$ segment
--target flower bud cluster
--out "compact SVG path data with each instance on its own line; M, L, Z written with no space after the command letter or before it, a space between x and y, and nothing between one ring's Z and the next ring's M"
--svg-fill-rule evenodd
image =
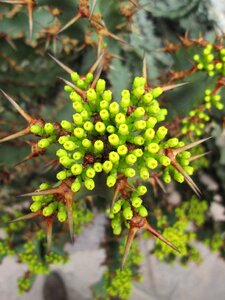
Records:
M197 68L200 70L205 70L210 77L215 76L215 71L219 70L216 68L215 61L215 56L213 46L210 44L209 44L204 48L203 47L202 52L199 56L199 54L195 54L193 57L193 58L197 65Z

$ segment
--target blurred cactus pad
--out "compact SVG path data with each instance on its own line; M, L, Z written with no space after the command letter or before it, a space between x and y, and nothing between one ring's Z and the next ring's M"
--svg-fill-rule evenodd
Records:
M151 0L113 1L93 0L67 1L1 0L0 5L0 127L1 158L0 165L0 212L1 228L4 233L0 239L0 262L7 256L16 255L19 262L27 264L27 271L18 280L19 294L30 290L38 274L48 274L52 264L69 263L69 256L64 249L65 244L71 241L92 223L97 213L103 213L106 219L103 245L106 249L105 271L102 278L92 289L94 299L128 299L132 292L132 281L141 280L141 265L143 260L139 246L139 239L153 239L151 254L161 261L172 264L175 260L185 265L192 261L199 265L202 260L196 241L203 243L224 258L224 218L218 218L211 211L211 207L216 200L222 211L224 207L225 178L223 170L225 162L224 137L225 117L224 113L225 95L225 50L224 35L211 14L211 1L190 0L156 1ZM216 183L216 189L211 189L208 182L213 179Z

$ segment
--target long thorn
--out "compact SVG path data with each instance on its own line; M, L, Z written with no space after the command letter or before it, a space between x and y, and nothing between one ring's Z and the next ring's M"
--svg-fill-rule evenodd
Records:
M128 44L128 42L119 37L112 33L108 31L107 30L107 34L106 35L112 38L113 39L114 39L124 44Z
M206 141L212 138L212 136L207 138L201 139L192 143L186 145L182 147L175 149L173 149L173 152L175 156L180 153L184 151L188 150Z
M101 63L103 58L105 54L103 52L98 58L96 61L91 67L88 72L89 73L94 73L96 69L100 66L100 62Z
M27 5L28 11L29 23L29 27L30 39L32 39L33 25L33 5L32 1L28 1Z
M201 197L201 192L197 185L196 185L192 179L176 161L172 161L171 164L184 176L185 180L187 183L196 194L200 199Z
M145 226L144 224L144 228L154 235L155 236L165 243L169 246L176 251L180 253L179 249L172 243L164 237L157 231L146 221Z
M96 5L97 4L97 0L94 0L91 7L90 11L89 20L93 19L92 18L93 13Z
M52 236L53 222L53 218L51 217L47 217L46 220L46 225L47 229L46 227L47 231L46 229L47 237L47 252L50 252L52 241Z
M41 213L40 211L36 212L33 212L21 217L19 217L13 220L6 222L6 224L17 222L28 220L36 217L42 214Z
M12 4L17 4L24 5L25 3L26 2L22 1L17 0L19 1L7 0L0 0L1 3Z
M52 188L47 190L45 190L34 192L29 193L20 195L16 197L28 197L32 196L47 195L56 194L60 194L60 193L57 187L56 188Z
M72 197L68 197L66 200L66 206L67 210L68 222L70 235L72 243L74 242L74 238L73 225L73 212L72 203L73 205L72 201Z
M76 86L70 82L64 79L65 78L57 77L61 80L66 84L72 87L80 96L84 98L85 94L85 92L80 89Z
M1 89L0 90L2 93L6 98L13 106L20 114L25 120L29 123L33 120L30 115L27 114L13 99Z
M131 227L129 230L128 235L126 242L125 248L122 260L121 266L121 270L123 270L127 257L129 253L129 251L133 241L135 235L138 230L139 229L135 227Z
M29 127L28 127L24 129L8 136L1 139L0 138L0 143L1 143L12 140L25 135L30 133L30 131Z
M72 74L74 71L61 62L55 57L53 56L49 53L48 54L61 68L69 74Z
M62 32L72 25L80 19L82 15L79 13L67 23L58 31L58 34Z
M94 88L102 72L103 66L104 65L100 66L97 72L97 74L96 74L94 79L91 85L91 88Z
M147 66L146 55L144 52L143 62L142 71L142 75L145 79L146 81L146 85L147 83L147 79L148 81L147 76Z
M210 151L206 152L204 152L204 153L193 156L189 158L189 160L190 162L205 156L210 154L212 152Z
M162 88L164 92L167 91L177 88L183 86L190 83L186 82L185 83L181 83L172 85L164 86Z

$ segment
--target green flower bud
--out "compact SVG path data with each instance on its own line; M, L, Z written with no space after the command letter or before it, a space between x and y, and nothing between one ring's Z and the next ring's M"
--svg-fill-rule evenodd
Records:
M126 145L120 145L117 149L118 154L121 156L123 156L127 154L128 153L128 149Z
M77 147L75 143L71 141L66 141L63 145L63 146L66 150L71 151L75 150Z
M129 128L127 124L121 124L119 127L118 132L122 135L128 135L129 133Z
M143 95L142 99L145 104L150 104L153 99L153 97L152 93L147 93Z
M108 125L106 129L108 133L114 133L116 130L116 128L112 125Z
M51 134L55 132L55 129L52 123L47 123L44 125L44 129L46 133L50 135Z
M117 176L111 175L110 174L107 178L107 183L106 181L107 186L111 188L112 187L116 184Z
M64 136L59 137L58 141L60 145L61 143L63 145L66 141L70 140L70 136L65 135L66 136Z
M133 154L128 154L125 159L127 164L131 165L135 164L136 160L137 162L137 157Z
M138 208L140 207L142 203L142 199L139 197L133 197L135 198L131 198L131 202L133 207Z
M137 107L133 113L132 116L136 117L134 118L139 118L144 116L145 114L145 109L142 107Z
M147 128L144 134L144 135L147 141L148 140L152 140L154 138L155 134L155 133L154 129L150 128L148 128L148 130Z
M145 91L144 87L138 86L140 87L138 87L134 89L133 88L133 92L132 90L134 96L138 98L139 98L143 95Z
M140 146L144 144L145 141L143 137L139 135L137 137L136 135L133 139L133 143Z
M146 128L146 121L142 120L139 120L134 122L134 126L136 130L142 130Z
M125 109L126 108L130 105L130 97L124 96L123 96L120 103L121 107Z
M155 169L158 165L157 159L156 161L154 158L150 157L146 159L146 164L149 169Z
M116 102L111 102L109 106L109 110L112 116L113 115L114 115L118 114L119 110L119 104Z
M83 170L83 166L80 164L73 164L71 168L71 171L73 175L80 175L81 174Z
M38 145L39 147L45 149L43 148L47 148L50 144L49 140L46 138L39 140Z
M63 149L58 149L60 150L57 150L56 154L58 157L67 156L68 155L67 151Z
M105 132L106 128L104 123L99 121L99 123L98 121L95 125L95 129L98 133L103 134Z
M131 220L133 216L133 213L130 207L128 207L123 210L123 215L126 220Z
M85 80L87 83L91 83L94 77L95 76L91 73L87 73L86 76Z
M167 141L168 146L172 148L177 146L179 142L180 141L176 138L172 138Z
M181 183L185 182L184 181L184 177L179 171L175 170L173 174L174 179L178 182Z
M88 149L92 146L92 142L88 139L86 138L82 140L82 144L84 148Z
M160 149L158 144L156 143L151 143L147 145L147 149L149 153L157 153L159 150Z
M118 113L115 117L115 121L118 125L123 124L126 122L126 116L122 113Z
M122 230L122 227L120 226L118 226L113 229L113 234L116 235L120 235Z
M36 201L32 203L30 207L30 209L32 212L36 212L40 210L42 206L42 202L40 201Z
M73 72L72 74L71 72L71 77L72 81L76 84L76 83L80 78L79 74L77 72Z
M102 166L103 170L107 173L109 173L112 169L113 165L111 161L107 160L102 164Z
M118 136L119 135L113 134L112 134L108 136L108 140L111 145L116 147L117 146L120 144L120 140Z
M138 195L142 196L143 195L147 193L147 188L145 187L147 186L141 185L137 187L137 191Z
M31 133L32 133L36 135L42 135L44 131L42 127L38 125L32 125L30 128Z
M191 174L192 176L194 172L194 168L190 166L184 166L183 169L184 167L184 172L185 170L187 174L191 176Z
M96 91L98 94L102 94L104 92L106 84L105 80L101 79L100 78L97 82L96 87Z
M102 120L104 120L104 121L109 119L110 117L110 115L107 109L102 109L99 113Z
M74 161L67 156L61 156L59 160L60 164L64 166L65 167L70 167L73 162Z
M171 181L172 180L170 175L169 172L164 172L162 177L164 182L166 183L170 183Z
M96 173L94 169L95 168L90 167L88 168L87 168L86 172L86 176L89 178L94 178L96 174Z
M154 117L149 117L146 122L147 128L154 128L155 124L156 126L157 121L158 120Z
M94 89L91 88L87 90L87 99L90 103L95 102L96 98L97 100L97 95Z
M80 139L84 138L85 137L85 133L83 128L79 127L78 127L74 129L74 136Z
M89 178L85 180L84 183L85 187L89 190L93 190L95 187L95 183L93 179Z
M40 190L45 190L50 188L50 185L47 183L43 183L39 185Z
M61 210L63 211L59 211L57 214L57 217L59 222L65 222L67 218L67 214L65 210Z
M167 166L169 166L171 162L171 159L170 161L169 157L163 155L161 156L160 156L159 160L160 164L161 164L166 167Z
M104 100L108 102L110 102L112 99L112 92L109 90L105 90L102 96L103 100Z
M42 210L42 212L43 216L47 217L53 214L57 207L54 203L52 203L50 204Z
M74 122L77 126L81 126L83 123L83 119L80 113L76 113L74 114L73 115L73 120Z
M113 206L112 210L113 214L117 214L121 209L122 202L119 200L118 201L117 200Z
M143 77L135 77L133 83L133 88L136 88L142 86L140 87L144 87L144 86L146 83L146 79Z
M156 132L156 135L159 140L160 140L164 139L167 134L168 130L166 127L162 126L160 126Z
M81 102L82 101L82 97L77 93L74 91L72 93L71 91L69 98L70 96L71 101L76 102Z
M78 79L76 83L76 84L78 88L83 89L85 88L85 84L84 80L80 79Z
M109 105L109 102L105 100L101 100L103 101L100 101L99 106L100 104L100 109L108 109Z
M118 153L114 151L113 151L109 153L109 160L114 164L118 163L120 159L120 157Z
M76 160L76 161L81 159L82 157L83 159L83 155L84 156L82 152L78 151L77 151L73 153L73 159Z
M149 179L149 172L147 168L145 167L141 167L143 168L140 168L139 172L140 176L143 180L145 180Z
M61 181L67 178L67 174L66 170L63 170L61 171L56 174L56 178Z
M100 140L96 140L94 143L94 148L96 152L102 152L104 148L104 143Z
M69 121L65 120L61 121L61 124L62 128L68 131L72 131L73 130L73 126Z
M141 205L138 210L139 215L142 217L147 217L148 216L148 212L146 208L142 205Z
M195 62L199 62L200 60L200 56L197 54L196 53L193 57L193 58Z
M90 119L90 116L88 111L87 110L83 110L80 114L81 114L81 116L83 119L83 121L86 121Z
M138 158L143 156L143 152L142 149L137 148L137 149L132 150L132 154L133 154Z
M157 98L158 97L163 93L163 89L161 87L158 87L154 88L151 92L153 96L153 98Z
M73 103L73 107L74 109L77 113L81 113L84 109L84 108L81 102L76 101L76 102Z
M81 187L81 184L79 180L78 181L78 177L71 185L71 190L75 193L79 191Z
M96 172L98 173L102 172L102 164L98 162L94 163L93 167Z
M70 86L69 85L65 85L64 87L64 91L69 93L72 92L73 92L73 88Z
M131 168L125 168L124 173L128 178L131 178L135 176L136 174L136 173L135 169Z
M83 124L83 129L84 127L85 131L89 132L93 131L94 127L93 123L89 121L87 121Z

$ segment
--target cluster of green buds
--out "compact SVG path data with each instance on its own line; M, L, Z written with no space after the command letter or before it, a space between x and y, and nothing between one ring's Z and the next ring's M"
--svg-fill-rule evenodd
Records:
M203 47L202 52L199 56L199 54L195 54L193 57L194 60L197 64L197 68L200 70L205 70L210 77L214 76L215 74L215 70L217 70L216 66L214 62L215 57L214 52L213 46L210 44L209 44L204 48Z
M11 248L10 247L6 240L2 240L1 242L0 240L0 261L1 261L3 257L8 256L15 254L15 250Z
M183 119L182 122L182 131L181 129L182 134L186 134L189 132L191 132L198 136L200 136L203 134L206 124L210 119L209 115L204 112L204 108L200 108L202 107L191 110L189 113L189 116Z
M163 236L177 245L181 253L183 262L191 261L199 262L201 259L199 252L190 244L196 237L196 232L189 232L189 227L190 223L191 223L198 227L202 226L204 224L206 217L206 212L208 208L207 202L205 200L199 201L194 195L189 201L185 201L181 206L176 208L174 212L173 220L175 220L174 224L170 224L168 215L164 215L161 210L158 209L154 212L157 217L157 226L163 229ZM154 251L155 255L161 260L166 260L170 258L171 262L179 253L175 252L170 248L164 246L166 245L159 240L157 240L156 245Z
M217 94L219 93L214 94L212 90L208 89L205 90L205 95L204 99L205 101L205 105L206 109L211 109L211 108L213 105L216 109L221 110L222 110L224 106L222 102L221 104L221 95Z
M19 277L17 281L18 289L19 294L21 295L25 292L29 291L32 285L32 280L33 282L32 278L31 278L29 273L28 273L23 276Z
M222 234L216 233L214 233L210 238L206 238L204 241L205 244L214 252L218 252L224 245L224 240L221 235Z

